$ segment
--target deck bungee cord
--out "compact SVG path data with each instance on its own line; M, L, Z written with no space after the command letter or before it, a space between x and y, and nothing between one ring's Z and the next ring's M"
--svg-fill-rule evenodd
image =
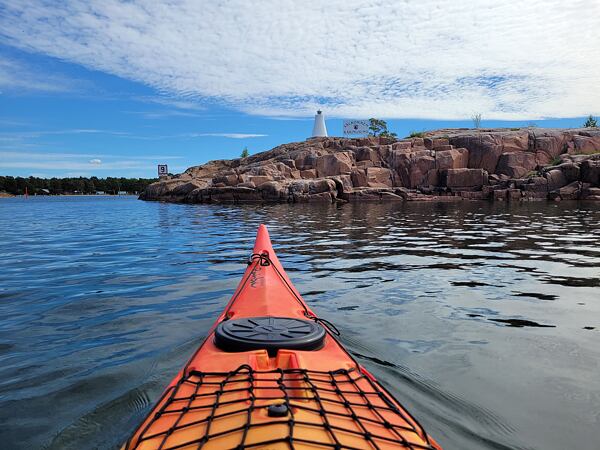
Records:
M241 432L241 442L237 448L250 448L277 443L288 443L293 450L295 444L309 444L334 449L358 449L365 448L343 445L336 433L350 433L372 443L372 448L379 449L378 440L382 443L395 443L399 441L407 448L422 449L433 449L432 445L424 445L407 441L401 433L405 431L416 432L414 428L395 424L384 417L383 412L402 415L372 380L355 370L343 370L324 372L299 369L264 371L254 371L249 365L244 365L231 372L215 373L191 372L179 382L167 401L154 415L154 420L158 420L165 414L179 414L178 418L170 428L162 432L148 433L152 423L148 424L141 434L139 442L160 438L159 450L170 450L195 444L199 450L212 440L229 433ZM249 432L253 427L269 427L284 424L288 431L278 437L247 443ZM206 428L205 434L173 446L166 446L167 438L177 431L204 424ZM320 427L330 436L332 442L294 436L293 430L295 426ZM223 431L211 432L211 427L216 420L242 413L246 415L246 421L238 426ZM358 426L358 430L350 430L329 421L330 416L336 419L350 419ZM266 410L266 415L273 420L251 424L252 413L261 408ZM204 410L206 414L201 418L181 425L181 420L187 412ZM322 418L322 423L297 419L294 409ZM278 391L282 403L258 404L274 397L260 394L270 390ZM393 432L395 437L386 436L371 432L369 425L377 425ZM327 411L326 402L345 408L347 412ZM234 393L239 394L236 400L222 401L223 396ZM371 417L356 411L361 409L372 413ZM189 386L191 393L178 395ZM361 401L353 401L348 398L358 395ZM234 407L219 414L219 408ZM303 386L286 387L291 383L297 383Z

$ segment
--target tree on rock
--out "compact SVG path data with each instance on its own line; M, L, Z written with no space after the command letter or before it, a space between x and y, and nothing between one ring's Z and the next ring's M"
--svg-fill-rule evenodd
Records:
M369 134L372 136L377 136L396 139L397 138L397 134L388 131L387 125L386 121L379 119L373 118L369 118L369 130L370 130Z
M598 128L597 119L595 118L590 114L583 126L583 127L588 128Z
M248 147L244 147L244 148L241 154L241 158L245 158L249 156L249 152L247 148Z

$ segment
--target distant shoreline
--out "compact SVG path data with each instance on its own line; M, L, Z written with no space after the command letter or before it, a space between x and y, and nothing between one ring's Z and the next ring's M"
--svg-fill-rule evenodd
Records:
M4 192L0 192L0 198L5 198L28 197L137 197L137 194L44 194L46 195L38 194L31 194L27 196L22 194L18 195L14 195L9 193Z
M0 192L3 192L14 195L36 194L41 195L98 195L107 194L122 195L126 193L136 195L141 192L150 184L158 180L155 178L135 178L113 177L99 178L94 176L90 177L44 178L29 176L17 176L7 175L5 176L0 174Z

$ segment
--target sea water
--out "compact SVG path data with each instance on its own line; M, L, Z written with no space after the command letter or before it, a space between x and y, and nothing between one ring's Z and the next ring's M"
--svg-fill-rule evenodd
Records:
M232 294L246 266L258 224L268 224L276 252L289 275L312 309L341 329L343 344L371 371L446 449L599 449L600 438L600 205L592 203L483 203L439 204L283 205L257 206L181 205L138 201L132 197L32 197L0 200L0 441L6 449L117 449L147 413L168 382L197 347Z

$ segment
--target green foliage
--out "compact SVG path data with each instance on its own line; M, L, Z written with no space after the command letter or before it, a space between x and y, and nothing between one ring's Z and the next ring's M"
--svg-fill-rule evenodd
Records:
M555 166L561 164L562 162L562 160L558 155L551 160L549 165L551 166Z
M583 127L588 128L598 128L597 119L595 118L590 114L583 126Z
M512 128L509 130L514 131L518 131L521 129L519 128Z
M423 131L419 132L415 131L411 131L409 135L410 138L422 138L424 137L424 133Z
M369 118L369 130L370 130L369 134L372 136L377 136L395 139L397 139L397 134L388 131L387 125L386 121L379 119L373 118Z
M369 121L369 130L370 130L369 134L372 136L377 136L381 133L385 131L387 131L387 125L386 121L374 118L370 118Z
M93 194L97 191L103 191L110 194L116 194L120 191L124 191L130 193L138 193L144 190L150 184L158 180L155 179L131 178L122 178L108 177L104 179L100 179L96 177L86 178L82 177L70 178L51 178L51 179L32 177L25 178L23 177L0 176L0 191L4 191L16 195L21 195L25 193L26 187L28 193L32 195L37 194L44 194L43 188L51 194L65 194L70 193Z
M244 147L244 148L240 156L241 158L245 158L249 156L249 152L247 147Z

